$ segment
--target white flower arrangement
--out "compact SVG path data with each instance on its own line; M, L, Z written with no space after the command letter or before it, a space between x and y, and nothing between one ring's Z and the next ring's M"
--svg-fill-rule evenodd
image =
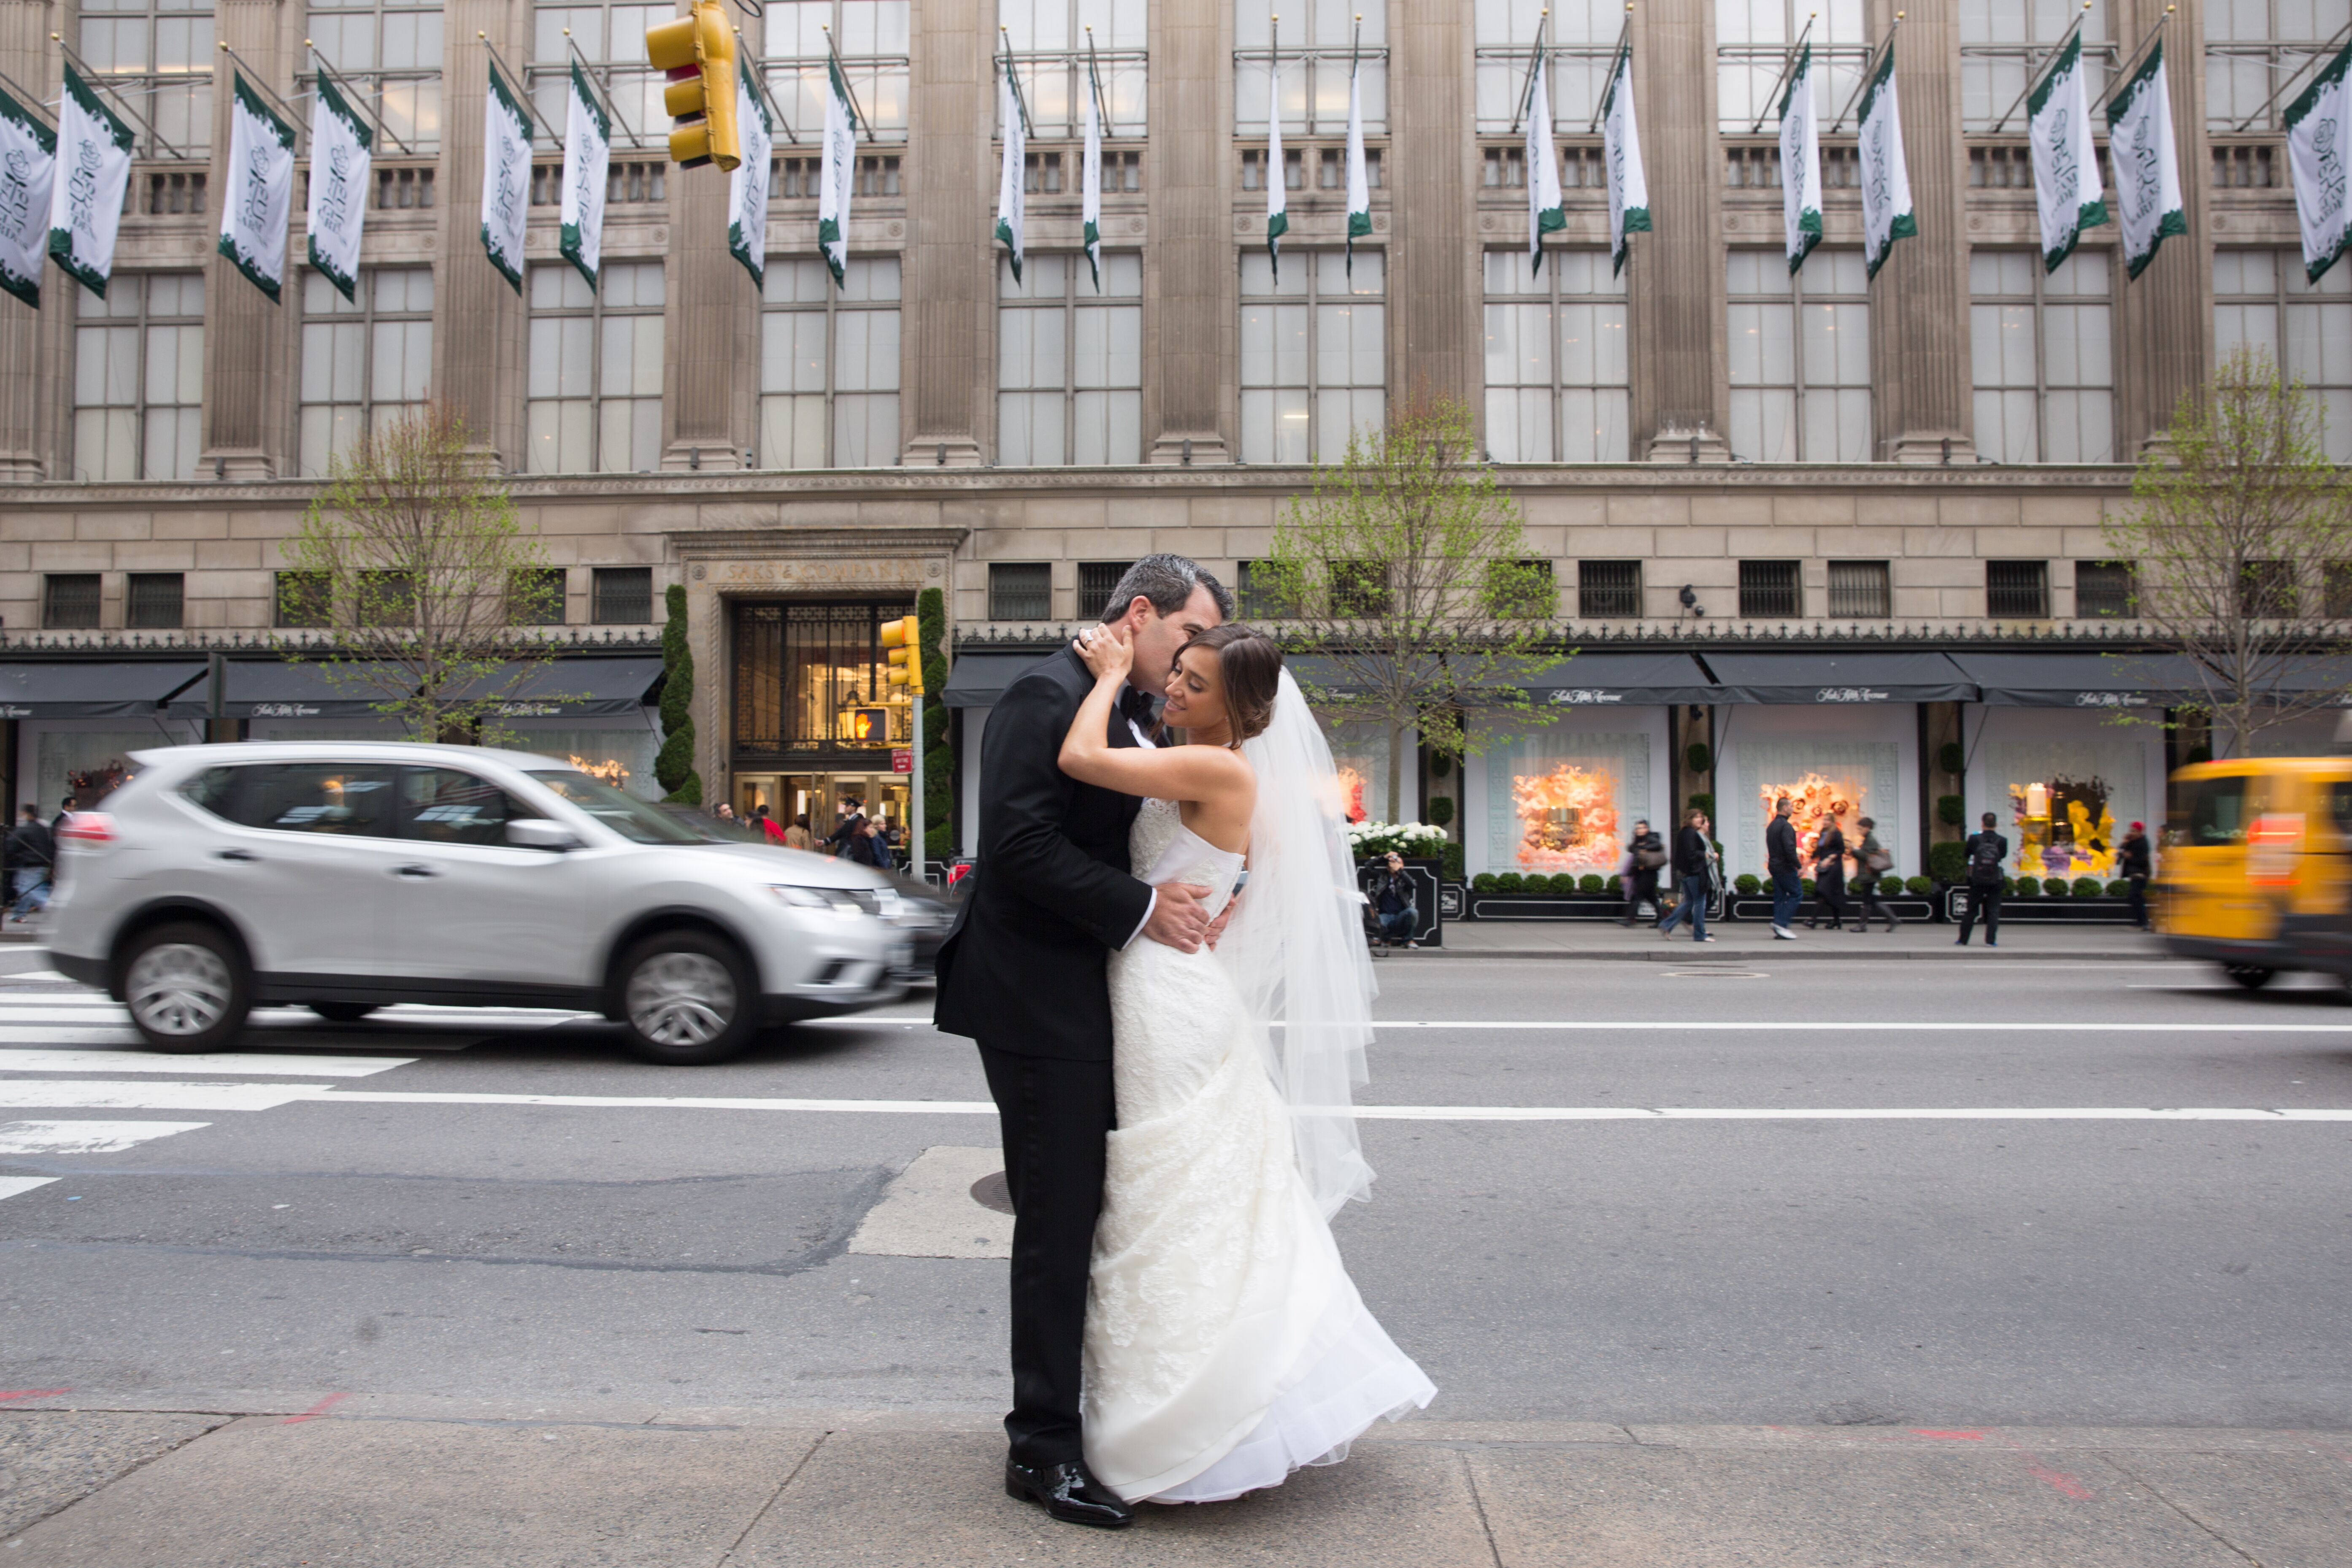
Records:
M1369 821L1347 825L1345 832L1349 847L1355 858L1361 859L1381 856L1392 850L1410 857L1436 858L1442 855L1449 837L1444 828L1417 822L1400 824Z

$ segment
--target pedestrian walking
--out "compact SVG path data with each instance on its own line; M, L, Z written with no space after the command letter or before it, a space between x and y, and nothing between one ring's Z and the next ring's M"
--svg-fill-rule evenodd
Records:
M1826 910L1832 921L1831 930L1843 930L1849 906L1845 896L1846 878L1845 864L1846 847L1843 835L1834 816L1825 812L1820 819L1813 855L1816 890L1814 915L1807 921L1807 929L1814 929L1822 913Z
M753 805L750 820L750 826L758 828L770 843L784 843L784 835L770 813L768 805L763 802Z
M1706 912L1712 889L1710 871L1712 847L1707 836L1708 817L1696 809L1686 812L1685 826L1677 830L1672 853L1672 868L1680 896L1674 909L1662 919L1657 929L1662 936L1670 940L1675 925L1688 916L1693 931L1693 941L1705 942L1716 940L1706 932Z
M852 842L856 848L854 858L878 870L887 871L893 869L896 864L886 827L878 822L868 820Z
M27 803L22 808L20 821L8 836L5 847L13 895L8 919L20 924L29 914L45 911L49 902L56 847L49 828L41 822L36 804Z
M2142 822L2133 821L2120 846L2119 868L2127 884L2132 923L2137 930L2150 930L2144 892L2152 874L2151 847Z
M1417 948L1417 892L1400 853L1392 850L1387 854L1383 869L1377 873L1370 894L1382 941L1388 942L1402 942L1408 948Z
M1767 868L1772 886L1772 933L1777 940L1797 940L1790 925L1802 899L1800 851L1791 815L1792 801L1785 795L1777 800L1774 816L1766 832Z
M1636 923L1642 903L1648 902L1657 917L1664 913L1658 889L1660 872L1669 858L1663 838L1652 829L1647 819L1639 819L1628 846L1628 861L1625 881L1626 902L1622 924L1629 928Z
M1996 831L1997 816L1990 811L1981 815L1981 830L1965 841L1969 899L1957 945L1967 945L1980 914L1984 918L1987 948L1996 946L2000 905L2003 894L2003 868L2010 847L2006 837Z
M830 852L846 856L856 839L863 831L867 821L863 810L862 798L845 795L837 805L838 824L826 841L831 847Z
M1866 932L1873 913L1885 917L1890 934L1901 921L1881 897L1882 879L1893 868L1893 857L1875 837L1874 818L1863 816L1856 823L1863 836L1855 854L1856 870L1851 887L1863 901L1856 930Z
M809 816L803 812L794 817L792 825L782 829L782 839L787 847L814 853L816 848L816 842L811 827Z

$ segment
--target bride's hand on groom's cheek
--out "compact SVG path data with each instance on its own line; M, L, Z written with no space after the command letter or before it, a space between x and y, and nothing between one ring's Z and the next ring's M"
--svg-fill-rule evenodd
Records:
M1091 672L1099 679L1107 675L1125 677L1131 668L1133 660L1132 646L1107 627L1090 627L1074 640L1074 646Z

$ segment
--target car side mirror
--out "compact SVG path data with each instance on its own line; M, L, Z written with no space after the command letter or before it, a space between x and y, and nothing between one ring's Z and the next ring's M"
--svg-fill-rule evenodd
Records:
M509 820L506 826L506 843L515 847L561 853L581 847L583 841L569 828L556 821L541 818L524 818Z

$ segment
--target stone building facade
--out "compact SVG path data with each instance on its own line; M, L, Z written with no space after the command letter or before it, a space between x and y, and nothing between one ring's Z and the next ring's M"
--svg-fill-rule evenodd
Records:
M1234 579L1349 430L1434 395L1469 404L1559 589L1562 647L1690 654L1701 689L1636 683L1590 704L1554 694L1557 723L1364 806L1385 816L1450 797L1470 869L1599 868L1632 819L1714 795L1738 868L1753 798L1800 780L1876 813L1905 871L1917 871L1952 812L2041 805L2053 864L2070 798L2119 818L2159 812L2168 731L2084 729L2077 714L1981 679L1883 680L1879 657L2113 647L2129 563L2107 563L2100 527L2177 401L2241 342L2278 352L2329 403L2332 438L2352 457L2352 279L2304 283L2279 121L2289 87L2345 21L2346 0L2093 0L2084 35L2095 81L2163 26L2189 228L2128 283L2105 227L2054 273L2040 267L2021 97L2076 8L1908 0L1893 44L1919 232L1864 278L1852 100L1864 60L1896 23L1893 0L1833 0L1811 20L1824 138L1826 240L1792 283L1783 266L1772 102L1811 0L1645 0L1636 5L1400 0L1365 13L1315 0L1276 17L1267 0L776 0L740 25L780 118L764 286L728 253L725 176L668 166L641 29L666 8L577 2L0 1L0 72L54 103L66 45L140 114L140 159L106 300L51 271L41 310L0 300L0 654L47 679L73 661L153 662L273 636L280 553L331 457L369 425L431 399L462 416L562 570L579 655L643 652L667 585L688 589L703 778L716 795L824 817L845 793L904 809L887 759L907 715L878 701L872 628L944 588L961 674L950 700L967 758L1013 653L1047 647L1139 553L1177 549ZM231 62L297 101L324 59L381 127L358 301L298 276L274 305L215 253ZM479 242L483 98L493 49L555 124L574 47L619 111L600 289L557 260L556 138L541 131L524 286L510 288ZM28 698L10 722L16 798L43 803L144 726L185 740L191 701L176 688L130 719ZM1654 225L1612 276L1594 114L1621 25L1630 37ZM835 47L866 124L842 287L814 262L818 86ZM1570 223L1531 270L1518 103L1539 25L1546 26ZM1010 47L1031 106L1029 268L1016 286L992 242L998 48ZM1091 41L1108 121L1101 279L1079 255L1076 128ZM555 712L542 721L619 776L649 788L650 718ZM1350 68L1366 91L1374 229L1346 265L1340 149ZM1801 651L1843 661L1839 679L1735 680L1715 663ZM227 710L250 733L323 732L339 716L253 699ZM2077 698L2161 712L2161 702L2081 665ZM1267 180L1285 179L1291 223L1277 272L1263 242ZM1269 69L1282 88L1285 167L1266 163ZM1383 739L1339 737L1367 780ZM959 779L965 842L975 770Z

